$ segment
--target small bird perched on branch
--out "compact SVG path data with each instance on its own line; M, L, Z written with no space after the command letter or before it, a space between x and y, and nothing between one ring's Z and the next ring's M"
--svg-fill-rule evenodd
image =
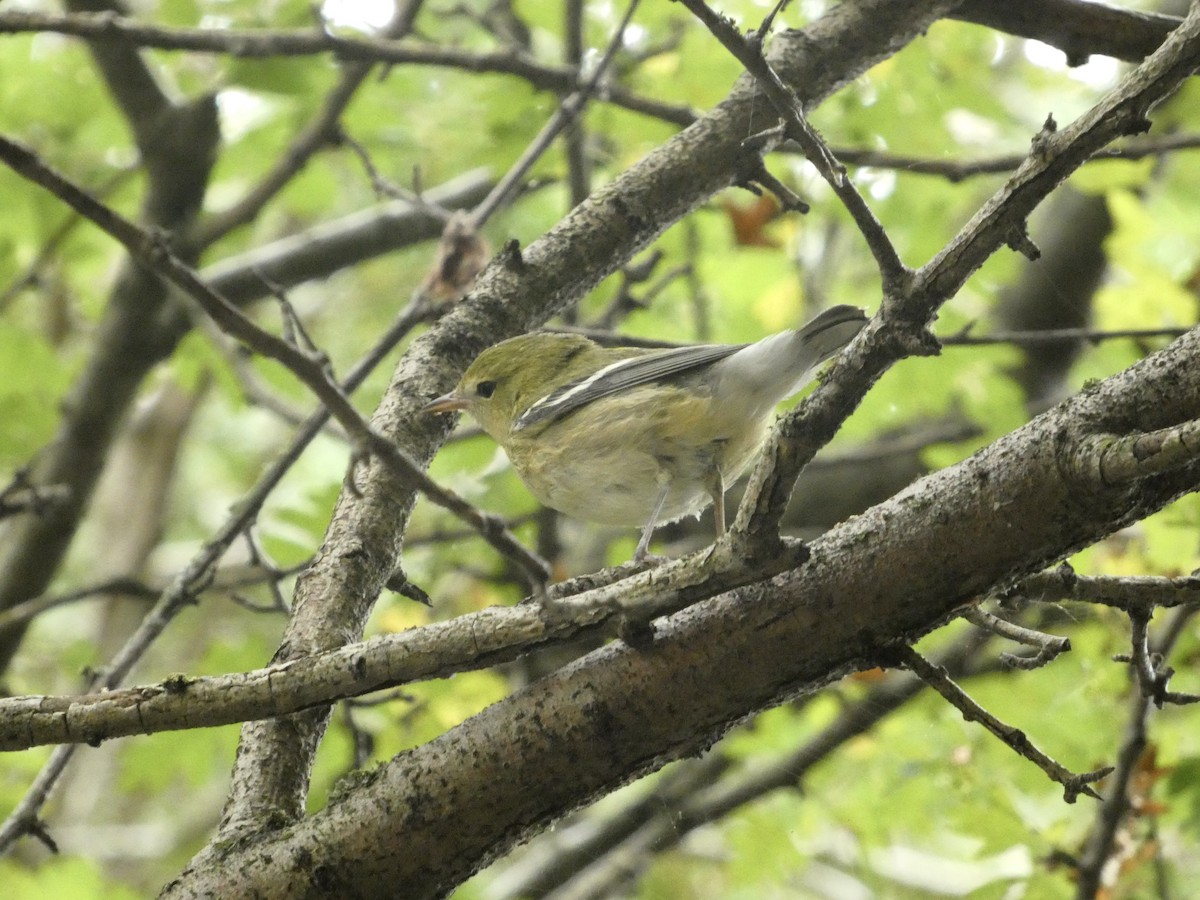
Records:
M862 309L840 304L821 313L800 329L781 332L749 345L701 345L667 349L602 346L579 335L543 333L525 334L489 347L469 366L455 390L427 404L425 412L467 411L503 447L519 476L541 503L577 519L616 526L644 526L634 559L646 559L654 526L700 512L712 502L718 536L725 531L724 487L740 475L762 443L773 408L811 380L814 368L847 345L868 321Z

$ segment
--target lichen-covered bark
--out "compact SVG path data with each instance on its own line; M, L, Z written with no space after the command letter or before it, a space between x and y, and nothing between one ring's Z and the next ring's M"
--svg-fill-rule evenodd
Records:
M345 896L422 898L441 895L523 836L599 794L673 759L701 752L747 714L825 684L850 670L887 661L889 642L911 641L993 587L1053 562L1200 487L1200 465L1145 479L1135 487L1112 487L1075 462L1074 447L1119 422L1124 430L1149 431L1200 416L1200 332L1194 331L1159 353L1013 432L957 466L935 473L813 543L810 562L771 581L714 598L660 622L652 648L639 650L616 641L486 710L441 737L394 759L325 810L286 831L214 857L207 873L237 895L290 897ZM197 877L166 892L169 897L202 897L211 881Z
M473 295L438 322L399 362L389 389L373 418L373 425L396 440L414 459L427 463L446 435L448 425L419 415L422 404L445 391L471 359L492 341L533 328L583 295L684 214L742 176L742 142L758 124L774 120L748 78L741 79L726 101L575 208L561 223L518 255L504 253L482 274ZM415 495L389 478L380 466L359 473L355 492L342 492L319 557L298 584L294 612L277 659L292 658L357 639L374 600L399 559L401 536ZM877 0L840 6L803 32L787 32L771 45L771 60L810 106L917 36L951 4L929 0ZM310 763L325 722L325 713L316 710L290 720L255 723L245 727L223 834L229 836L280 818L295 819L303 810Z

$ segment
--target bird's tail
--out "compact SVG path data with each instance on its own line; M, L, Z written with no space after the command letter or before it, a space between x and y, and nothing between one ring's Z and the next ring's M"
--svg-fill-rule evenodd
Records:
M803 356L811 355L814 360L805 367L808 369L830 358L848 344L864 326L868 320L862 309L848 305L837 305L822 312L795 332L804 348Z
M868 321L862 309L847 305L838 305L825 310L799 329L776 334L745 347L717 364L723 386L721 392L724 396L737 397L758 415L766 414L781 401L799 391L811 379L814 368L835 354L852 340Z

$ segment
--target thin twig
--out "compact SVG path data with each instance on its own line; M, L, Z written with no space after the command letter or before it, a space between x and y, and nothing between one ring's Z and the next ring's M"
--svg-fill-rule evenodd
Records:
M241 199L198 226L189 238L198 249L208 247L236 228L253 220L272 198L297 176L320 149L335 144L342 136L339 124L340 118L375 65L370 60L345 63L338 82L326 97L316 115L300 132L270 170ZM397 6L391 21L382 32L385 38L397 40L409 34L423 0L407 0Z
M1131 636L1132 651L1130 661L1140 693L1161 708L1162 702L1162 694L1166 686L1166 681L1162 676L1156 661L1152 660L1149 648L1149 627L1151 614L1140 611L1132 611L1129 616L1132 625Z
M134 578L124 577L115 577L94 585L61 594L45 594L14 605L0 612L0 631L23 625L44 612L56 607L93 598L101 598L115 594L146 599L156 599L161 591Z
M718 14L701 0L680 0L742 64L756 80L759 86L783 121L782 136L796 142L809 160L841 200L858 226L880 270L885 292L891 291L905 279L908 272L882 226L861 195L846 176L846 171L830 149L806 120L801 103L795 92L784 83L767 61L762 51L765 34L761 29L748 38L743 36L730 19ZM772 12L762 27L767 28L775 13Z
M1096 814L1095 824L1075 865L1077 880L1076 897L1080 900L1093 900L1101 888L1104 870L1113 854L1118 832L1134 808L1133 788L1135 775L1141 768L1149 741L1149 722L1155 698L1143 682L1144 673L1138 672L1139 689L1131 699L1129 718L1113 775L1106 783L1106 795ZM1135 617L1134 655L1144 655L1143 665L1149 665L1150 658L1165 658L1183 633L1183 626L1194 614L1194 609L1180 609L1152 649L1146 628L1137 624L1148 625L1148 618Z
M950 336L938 336L938 341L944 346L979 346L999 344L1014 344L1020 346L1032 346L1071 340L1095 344L1104 341L1121 339L1172 338L1178 337L1190 330L1189 325L1171 328L1102 330L1089 328L1069 328L1034 330L997 331L978 336L969 334L964 331Z
M213 290L188 266L173 253L165 236L145 230L106 206L50 168L28 148L0 136L0 157L21 175L46 188L123 244L136 260L174 284L199 305L220 328L252 350L283 364L316 395L343 427L356 447L357 462L370 456L380 460L394 478L423 492L431 501L447 509L478 529L488 542L519 566L535 593L541 593L550 571L547 565L512 536L498 518L484 514L457 495L434 482L401 448L374 429L358 412L327 371L323 354L312 353L260 328L239 309Z
M232 30L208 28L165 28L110 14L55 15L12 11L0 14L0 33L53 32L102 41L122 42L144 48L224 55L237 58L260 58L330 54L338 60L398 65L407 64L458 68L469 72L507 74L525 79L535 88L564 94L581 88L577 72L570 67L542 64L523 54L510 51L475 53L459 49L335 34L319 29L269 30ZM603 101L684 127L695 121L698 113L685 106L669 104L613 85L605 90Z
M1000 659L1012 667L1027 670L1036 669L1049 663L1062 653L1070 650L1070 638L1048 634L1010 622L976 607L964 612L964 618L978 627L1014 641L1036 648L1038 652L1033 657L1028 657L1005 653L1001 654Z
M542 156L559 133L577 118L596 91L618 51L623 44L625 31L638 5L639 0L631 0L606 49L605 53L588 79L574 92L562 100L554 114L539 132L518 160L494 187L488 196L470 214L468 222L476 230L482 227L534 164Z
M1129 612L1147 612L1157 607L1168 608L1200 603L1200 576L1191 575L1174 578L1159 576L1089 576L1076 574L1070 566L1063 564L1054 569L1027 576L1005 592L1005 597L1018 597L1041 602L1057 602L1064 599L1107 605Z
M1026 160L1027 154L1009 154L967 162L919 157L861 148L839 147L835 151L838 158L847 165L894 170L901 173L937 176L954 183L981 175L1010 174ZM1116 160L1133 161L1180 151L1200 148L1200 135L1183 133L1129 140L1119 147L1103 148L1088 161L1088 166L1095 162Z
M1147 744L1147 722L1151 707L1150 697L1138 693L1133 700L1125 735L1117 755L1117 763L1106 786L1106 794L1097 810L1095 825L1076 864L1076 897L1080 900L1096 900L1101 883L1103 870L1112 853L1117 832L1131 810L1130 784Z
M1015 752L1034 763L1051 779L1063 786L1065 802L1073 803L1081 793L1099 800L1101 798L1089 785L1112 773L1113 767L1107 767L1083 774L1074 774L1035 746L1024 732L1001 721L973 700L953 682L944 668L928 661L909 645L897 646L896 652L901 662L961 712L965 720L978 722Z
M256 516L269 496L331 417L330 410L320 405L300 429L287 450L273 461L215 534L174 578L136 631L112 660L100 671L90 688L113 691L119 685L180 610L193 601L198 585L207 580L212 569L236 539ZM0 827L0 855L24 834L37 834L40 827L38 816L79 745L67 744L56 748L20 801ZM423 295L417 294L399 314L374 347L349 370L343 385L345 391L353 392L411 330L428 316L429 306Z

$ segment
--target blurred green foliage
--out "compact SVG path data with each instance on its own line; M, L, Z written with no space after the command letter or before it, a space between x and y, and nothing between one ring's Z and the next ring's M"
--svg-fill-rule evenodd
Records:
M923 695L819 764L796 790L779 791L697 832L653 865L637 889L641 897L1072 897L1068 874L1046 863L1055 850L1075 853L1095 820L1092 801L1064 804L1059 789L933 695ZM945 21L814 110L813 120L831 144L959 163L1024 151L1049 111L1063 124L1094 102L1117 66L1075 71L1030 59L1026 43L966 24ZM219 815L238 730L231 727L127 739L86 760L90 791L70 781L46 815L65 852L54 859L30 844L0 863L0 892L9 897L104 898L147 896L176 872L207 838ZM801 159L780 154L768 165L814 205L808 217L786 216L763 227L774 247L737 246L724 203L749 204L750 195L732 190L663 235L652 280L676 266L694 266L696 282L674 278L619 323L623 333L648 337L748 341L803 320L821 303L851 302L877 309L880 290L872 261L844 210ZM57 199L0 170L0 421L0 466L13 471L48 442L87 352L121 255L112 241L72 219ZM500 175L557 107L557 98L513 76L426 66L396 66L368 78L341 122L385 180L430 186L482 165ZM1112 268L1092 312L1097 329L1189 326L1196 321L1200 188L1192 155L1095 163L1071 180L1076 189L1105 195L1116 224L1106 246ZM0 37L0 133L19 138L125 214L135 214L142 186L127 130L80 40L47 34ZM245 400L242 382L208 335L196 331L157 377L205 396L188 434L159 544L144 575L159 583L184 563L292 435L291 425ZM994 672L966 682L976 698L1077 772L1113 760L1128 707L1129 679L1110 657L1128 647L1123 617L1071 604L1055 624L1072 638L1073 652L1046 669L1028 673ZM216 213L253 186L317 112L338 73L328 56L252 59L158 51L145 54L154 73L176 93L218 92L225 138L205 206ZM861 445L893 429L958 411L983 429L977 441L928 448L927 465L950 465L1028 418L1011 374L1021 353L1005 345L947 349L938 357L906 360L886 375L847 424L838 447ZM411 686L387 702L337 714L313 775L315 806L354 765L356 737L369 765L437 735L512 690L523 675L514 667ZM1145 897L1157 864L1181 891L1198 880L1200 737L1196 714L1184 707L1157 715L1152 736L1162 773L1148 788L1154 812L1132 821L1130 841L1157 854L1131 863L1110 897ZM395 631L521 597L509 571L478 538L433 542L458 522L422 503L408 535L407 574L435 597L432 611L390 594L381 599L371 633ZM341 373L370 346L425 276L431 245L392 254L288 292L314 338ZM624 84L639 94L703 111L725 96L739 68L676 4L645 3L636 16L630 49L649 55L619 59ZM996 174L958 181L877 167L853 172L908 265L921 265L940 249L1004 180ZM282 616L250 612L225 592L184 613L139 669L135 679L247 670L267 663L282 626ZM318 154L249 227L231 233L208 252L205 265L378 202L361 160L343 145ZM331 435L312 446L259 518L262 543L280 565L297 565L317 550L346 470L346 446ZM86 601L39 618L4 686L13 693L63 693L77 689L79 668L104 664L103 602ZM1088 574L1184 574L1200 565L1197 498L1188 498L1076 558ZM753 770L810 739L871 685L846 681L806 704L765 712L718 748L737 769ZM536 507L489 441L474 436L448 445L432 466L434 476L486 510L523 521ZM596 187L614 177L677 130L669 124L598 102L582 117ZM310 26L307 2L166 0L144 13L153 24L240 29ZM550 184L503 211L486 228L491 244L536 239L567 211L566 158L557 146L538 163L533 176ZM1005 251L941 311L936 333L988 332L997 292L1020 272L1022 259ZM468 15L428 11L419 18L420 38L472 53L506 49ZM1121 370L1163 342L1122 340L1091 345L1071 373L1072 388ZM563 47L559 4L517 2L539 60L558 65ZM15 805L47 752L36 750L0 758L0 811ZM59 587L84 585L107 550L104 534L77 543ZM267 362L249 364L269 390L306 412L313 403L292 378ZM621 11L610 4L588 3L588 54L603 48ZM1172 128L1195 132L1200 125L1194 81L1162 113ZM617 275L581 304L579 322L593 321L617 296ZM371 410L386 385L386 365L358 395L359 408ZM722 4L746 26L756 24L762 5L744 0ZM1193 623L1179 641L1177 659L1195 664L1200 638ZM563 522L559 537L586 544L597 531ZM487 898L491 871L461 889L462 898ZM588 558L595 563L629 556L632 534L624 542ZM826 4L809 1L784 17L795 28ZM609 807L653 788L652 777L609 799ZM156 832L153 855L137 854L138 828ZM263 303L254 314L277 329L277 308ZM254 604L271 601L264 587L240 590ZM539 529L525 522L517 533L532 544ZM456 5L482 16L486 2Z

